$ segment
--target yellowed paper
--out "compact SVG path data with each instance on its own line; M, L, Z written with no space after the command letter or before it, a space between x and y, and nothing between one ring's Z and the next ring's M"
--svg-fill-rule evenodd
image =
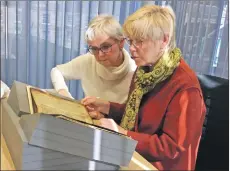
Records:
M81 104L80 101L75 100L66 98L64 96L63 98L58 96L59 95L54 95L44 90L29 86L27 88L29 102L30 106L31 114L38 113L57 115L56 118L58 118L70 121L76 123L91 127L95 129L103 129L103 130L108 132L115 133L114 131L107 129L101 127L100 120L95 120L90 117L84 105ZM122 136L124 136L124 135L117 133L118 134ZM78 121L82 121L86 123L83 123Z
M89 115L85 107L79 102L75 100L68 100L51 94L42 90L36 88L30 87L27 88L29 100L29 102L32 115L34 113L39 113L50 114L61 115L58 117L68 120L79 120L93 125L93 121Z

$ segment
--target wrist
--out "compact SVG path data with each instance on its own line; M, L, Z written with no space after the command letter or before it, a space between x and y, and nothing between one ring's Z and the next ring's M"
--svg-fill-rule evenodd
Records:
M110 103L111 102L105 101L103 110L102 110L104 114L108 115L109 113L110 107Z

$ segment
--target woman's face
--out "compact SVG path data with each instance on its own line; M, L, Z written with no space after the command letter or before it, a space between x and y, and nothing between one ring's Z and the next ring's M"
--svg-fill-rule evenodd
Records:
M129 47L132 58L134 59L137 66L146 66L155 64L157 60L161 57L162 50L162 41L158 40L154 41L150 40L138 41L127 39L128 43L131 46Z
M137 66L146 66L153 65L162 57L163 53L164 53L169 41L169 36L168 34L164 34L164 35L161 39L155 40L147 39L143 41L140 41L132 40L128 38L126 39L129 45L130 52L133 59L134 59Z
M101 64L106 67L117 66L118 66L123 62L122 55L122 50L124 45L124 41L120 41L113 39L106 35L102 36L98 36L94 38L95 39L87 42L88 44L90 53L92 53L95 57L97 61Z

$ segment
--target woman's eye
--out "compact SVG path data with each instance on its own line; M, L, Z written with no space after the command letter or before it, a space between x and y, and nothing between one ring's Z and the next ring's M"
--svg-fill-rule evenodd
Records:
M101 47L102 50L106 50L110 48L110 45L106 46Z
M91 47L90 49L94 51L97 51L98 49L99 48L95 48Z

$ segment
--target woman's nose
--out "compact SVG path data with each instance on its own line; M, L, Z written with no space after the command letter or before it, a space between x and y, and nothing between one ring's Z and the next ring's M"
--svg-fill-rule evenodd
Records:
M136 49L134 45L132 43L129 47L130 52L132 52L136 51Z
M104 57L104 53L100 50L99 50L97 55L96 55L98 60L102 60Z
M103 53L100 49L98 52L98 56L100 57L104 56L104 51Z

